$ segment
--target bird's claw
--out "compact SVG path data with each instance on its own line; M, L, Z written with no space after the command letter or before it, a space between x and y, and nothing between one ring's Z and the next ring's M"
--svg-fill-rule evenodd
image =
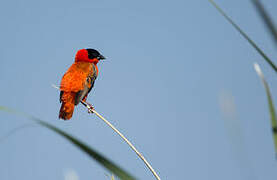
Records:
M88 108L88 113L93 113L95 109L94 108L91 104L85 101L82 101L80 102Z
M94 109L95 110L93 106L89 103L87 103L88 113L93 113Z
M94 107L90 107L88 110L88 113L95 113L93 112L94 108Z

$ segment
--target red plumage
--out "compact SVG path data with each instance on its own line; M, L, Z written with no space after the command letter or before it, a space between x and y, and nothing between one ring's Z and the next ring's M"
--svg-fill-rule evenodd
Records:
M74 106L78 104L82 100L86 101L86 98L88 94L93 87L94 86L94 82L98 75L98 70L97 63L102 59L106 59L99 52L93 49L81 49L76 53L75 61L67 71L62 78L60 86L60 102L62 103L59 114L59 118L66 120L68 120L72 117L74 110Z

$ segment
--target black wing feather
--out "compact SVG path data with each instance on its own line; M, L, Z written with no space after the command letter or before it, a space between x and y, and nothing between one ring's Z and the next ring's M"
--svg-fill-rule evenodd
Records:
M64 91L60 91L60 100L59 98L61 104L62 101L62 98Z
M88 92L89 94L91 90L94 86L95 81L97 77L97 74L95 66L93 66L94 71L92 72L94 72L92 76L88 76L87 78L87 82L86 82L88 85L91 84L90 88L89 86L85 86L84 89L77 92L75 98L75 105L79 104L80 101L83 100L84 97L88 95Z

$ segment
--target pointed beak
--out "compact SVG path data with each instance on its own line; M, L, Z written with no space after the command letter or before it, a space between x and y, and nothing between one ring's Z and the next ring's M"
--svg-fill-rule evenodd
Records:
M99 60L102 60L107 59L102 55L100 54L99 56Z

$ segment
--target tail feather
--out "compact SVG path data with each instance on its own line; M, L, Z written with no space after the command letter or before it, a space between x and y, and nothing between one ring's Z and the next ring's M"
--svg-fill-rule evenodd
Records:
M62 98L62 103L59 114L59 118L61 119L68 120L72 117L74 109L74 104L75 94L73 93L68 92L64 92Z

